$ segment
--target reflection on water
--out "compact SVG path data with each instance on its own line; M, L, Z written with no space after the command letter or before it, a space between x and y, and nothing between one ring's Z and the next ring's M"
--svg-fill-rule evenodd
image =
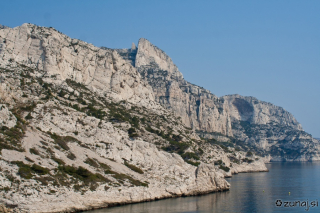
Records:
M277 207L274 202L278 199L291 202L298 201L320 201L320 162L306 163L275 163L266 165L270 172L256 173L247 173L239 174L227 179L231 183L231 187L230 191L214 193L201 196L186 197L174 198L150 202L140 203L114 207L92 211L89 213L125 213L129 212L136 213L154 213L183 212L187 213L196 212L261 212L304 212L306 207ZM320 212L320 207L310 207L309 212Z

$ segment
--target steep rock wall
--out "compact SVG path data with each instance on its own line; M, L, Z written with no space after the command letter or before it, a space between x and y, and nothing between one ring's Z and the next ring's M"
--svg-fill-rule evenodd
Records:
M120 56L116 50L108 49L102 49L77 39L72 39L52 28L45 28L30 24L23 24L22 26L14 28L5 28L0 31L0 64L3 66L9 65L14 62L33 68L46 71L48 75L57 75L62 81L68 78L84 84L93 90L102 93L107 93L115 98L119 100L127 100L135 102L147 102L154 99L152 91L148 85L141 81L140 76L136 69L129 63Z
M143 78L147 80L152 87L154 92L156 101L167 108L172 110L183 122L186 125L197 130L202 130L210 132L220 132L223 134L231 136L232 135L230 119L227 104L213 94L201 87L192 84L184 80L182 75L172 61L170 57L166 55L163 51L158 48L145 39L140 39L139 42L135 65Z
M138 49L135 61L135 65L142 77L152 86L156 101L166 108L172 110L176 116L181 117L182 122L187 126L201 132L202 137L218 139L220 134L233 138L223 140L233 140L244 143L262 154L271 154L276 161L283 160L296 161L316 160L320 159L319 155L320 143L309 134L303 131L302 127L290 112L288 112L281 107L266 102L260 101L253 97L246 97L238 95L232 95L224 96L219 98L205 89L187 82L174 64L169 56L157 47L153 45L146 39L139 39ZM217 133L214 137L211 133Z

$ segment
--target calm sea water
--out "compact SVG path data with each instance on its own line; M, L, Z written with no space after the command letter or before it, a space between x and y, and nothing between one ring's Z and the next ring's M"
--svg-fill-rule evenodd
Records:
M214 193L201 196L173 198L164 200L119 206L92 211L90 213L159 213L167 213L171 212L180 213L188 213L199 212L203 213L210 212L244 212L242 213L257 212L320 212L320 162L306 162L302 163L273 163L267 165L269 172L257 173L245 173L239 174L227 179L231 184L231 191ZM276 200L279 200L278 204L280 207L276 206Z

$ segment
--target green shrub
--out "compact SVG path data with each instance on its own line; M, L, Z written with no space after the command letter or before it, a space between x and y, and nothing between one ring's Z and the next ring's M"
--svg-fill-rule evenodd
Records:
M132 127L128 129L129 138L130 137L134 138L132 137L138 137L139 136L138 133L137 133L135 128Z
M187 160L193 158L195 160L200 160L200 159L197 155L197 154L191 152L187 152L181 155L182 158Z
M33 119L33 116L32 118L31 113L27 113L29 114L25 117L28 121L29 120Z
M60 165L65 165L65 162L62 160L55 157L51 157L52 161L53 160Z
M18 173L21 177L27 179L31 179L33 176L31 172L31 169L28 167L21 167L20 169L19 167Z
M143 170L142 170L134 165L131 164L126 161L124 161L124 165L126 166L132 170L140 174L143 174L144 173Z
M103 163L99 162L100 166L104 169L106 170L110 170L111 168L107 165Z
M70 79L66 79L66 83L71 87L75 89L78 89L89 90L85 85L77 82Z
M58 169L60 171L83 181L86 185L93 184L96 182L109 182L109 180L100 174L98 173L94 174L92 173L88 170L80 166L78 168L66 165L62 165L64 166L59 166Z
M146 182L142 182L131 177L125 174L115 172L109 169L105 171L105 174L110 174L121 183L123 184L123 181L127 180L127 181L133 185L138 186L148 187L148 183Z
M15 118L16 117L18 121L16 125L10 129L4 126L0 129L0 133L4 135L5 137L4 143L0 145L0 150L2 145L10 149L10 147L12 147L12 145L18 145L24 136L25 132L24 130L25 128L24 122L20 116L18 115L20 114L15 114ZM18 152L18 148L11 148L12 149L16 149ZM8 146L4 145L7 144ZM0 142L1 144L1 140ZM8 142L10 143L7 143Z
M80 109L78 104L73 104L75 105L71 105L73 106L71 107L77 111L81 111L81 109Z
M41 155L40 154L38 150L34 148L31 148L29 149L30 153L37 155Z
M172 138L172 140L175 141L180 142L182 140L182 136L180 135L174 135L173 133Z
M88 158L84 161L84 162L89 165L93 167L98 168L99 166L99 165L94 159Z
M87 105L87 102L81 98L77 98L77 102L83 105Z
M131 118L131 122L130 122L132 126L139 129L139 118L135 116Z
M148 125L148 126L144 128L149 132L159 135L160 132L159 131L154 129Z
M200 164L200 162L195 162L187 160L185 160L186 162L194 166L199 166Z
M27 157L25 157L25 161L26 160L32 163L35 162L33 160Z
M42 185L46 185L47 186L49 181L53 181L55 180L51 177L44 177L46 176L42 177L43 176L39 177L35 177L34 179L40 182L41 182Z
M9 142L11 141L6 141L2 138L0 138L0 153L2 149L14 150L19 151L23 151L22 148L18 148L14 146L12 146L14 145Z
M247 157L249 157L253 156L253 153L250 151L249 150L246 154Z
M58 94L59 97L64 97L67 93L63 90L61 90Z
M190 144L185 142L180 142L169 140L169 144L171 145L168 146L163 148L165 151L170 152L175 152L179 154L180 155L182 155L187 148L189 148Z
M71 152L69 153L68 153L67 157L72 160L76 159L76 156Z
M226 166L221 165L220 164L219 169L225 170L223 171L228 172L230 171L230 168Z
M240 161L237 159L233 159L232 162L238 164L240 164Z
M86 110L86 114L89 116L91 116L95 117L99 119L103 119L105 115L106 116L107 115L106 112L101 110L102 109L97 109L91 104L89 104L85 110Z
M229 152L230 153L231 152L228 147L227 147L223 145L219 145L224 151L228 153Z
M35 173L39 175L43 175L48 174L49 170L38 165L34 164L32 166L22 163L24 162L18 161L14 161L10 163L16 164L19 167L18 174L23 178L27 179L31 179L33 177L33 173Z
M54 139L54 142L59 145L62 149L67 150L69 150L70 149L67 144L69 142L78 142L78 140L70 136L61 136L57 135L54 133L48 132L48 134L52 137L50 138Z
M33 164L31 168L34 172L40 175L43 175L48 174L49 170L46 168L44 168L38 165L34 164Z
M198 151L201 156L204 152L200 147L198 150Z
M252 163L254 160L246 158L242 159L243 162Z
M24 111L29 111L29 112L33 111L37 104L34 102L30 105L26 105L19 108Z
M222 160L217 160L219 161L215 161L214 164L215 165L222 165L223 161L222 163Z

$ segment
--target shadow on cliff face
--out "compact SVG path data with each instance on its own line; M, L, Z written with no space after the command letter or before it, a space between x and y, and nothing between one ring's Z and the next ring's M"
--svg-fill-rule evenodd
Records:
M233 102L232 103L237 109L242 119L242 117L247 118L252 116L254 110L251 104L245 100L239 98L235 98Z

